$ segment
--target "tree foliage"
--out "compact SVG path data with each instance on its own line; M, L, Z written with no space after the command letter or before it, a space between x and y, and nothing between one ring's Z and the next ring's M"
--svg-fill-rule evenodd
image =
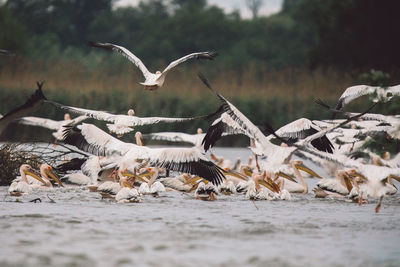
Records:
M220 53L216 67L238 70L252 66L261 66L271 68L300 67L334 67L344 69L361 69L365 71L372 68L381 69L398 68L400 60L397 37L400 26L400 18L396 13L399 9L400 1L390 0L385 1L371 0L284 0L281 12L268 17L258 17L251 20L241 19L238 13L225 14L222 9L214 6L208 6L206 0L173 0L169 1L155 0L141 1L137 7L113 8L113 0L8 0L0 8L0 48L14 50L38 57L62 56L68 51L79 51L78 55L84 55L91 51L86 45L87 40L116 43L124 46L133 51L151 68L193 51L216 50Z

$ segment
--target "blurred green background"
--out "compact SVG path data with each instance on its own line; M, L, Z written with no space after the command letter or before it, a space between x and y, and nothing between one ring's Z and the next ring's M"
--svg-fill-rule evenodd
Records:
M45 80L44 93L50 99L64 104L125 114L129 108L134 108L138 116L191 116L211 113L217 109L219 102L199 81L196 74L200 71L206 75L215 88L223 94L254 122L261 125L267 120L276 128L292 120L302 117L313 119L329 118L328 114L312 103L318 97L333 105L344 89L355 84L392 85L400 83L400 55L398 37L400 30L400 1L356 0L284 0L280 12L269 16L257 16L247 19L241 18L239 12L226 13L219 7L210 5L204 0L141 1L137 6L117 8L113 0L11 0L0 2L0 49L9 49L15 56L0 55L0 113L3 114L23 102L34 91L37 80ZM162 70L171 61L190 52L212 50L220 54L214 61L192 61L181 65L168 75L165 85L155 93L146 91L137 83L144 80L139 70L119 54L86 46L88 40L119 44L129 49L143 61L151 71ZM2 135L2 139L24 140L29 139L52 140L48 131L35 128L35 134L26 126L11 125L9 129ZM136 128L143 132L180 130L193 133L198 126L206 130L211 122L200 121L178 125L160 125ZM382 104L375 108L374 112L393 114L400 111L399 99L395 99L389 104ZM61 119L64 112L44 104L36 114L54 119ZM367 97L348 106L347 110L360 111L370 103ZM228 139L222 145L244 145L244 140ZM123 137L127 140L133 139L133 135Z

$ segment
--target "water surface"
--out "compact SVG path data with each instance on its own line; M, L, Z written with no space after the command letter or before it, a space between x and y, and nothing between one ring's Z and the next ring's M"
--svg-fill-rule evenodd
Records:
M249 201L243 196L220 196L217 202L205 202L194 199L193 195L169 192L156 199L146 195L141 203L119 204L109 200L102 200L99 195L80 188L64 188L39 192L20 198L20 202L15 202L16 198L7 196L7 187L0 187L0 266L142 266L322 266L400 266L400 199L398 195L385 198L380 213L374 214L375 202L361 206L343 201L315 199L312 194L293 196L293 201ZM247 150L236 149L216 150L217 155L226 153L234 158L243 154L243 160L247 159ZM42 203L32 203L28 201L39 197ZM317 180L307 179L312 185Z

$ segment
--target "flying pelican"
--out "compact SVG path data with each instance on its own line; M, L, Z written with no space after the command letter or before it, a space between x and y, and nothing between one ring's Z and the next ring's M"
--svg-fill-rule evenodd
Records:
M364 114L374 107L376 103L365 112L354 117L352 117L341 123L330 127L313 134L299 141L291 146L278 146L271 143L265 135L244 115L231 103L211 87L207 80L203 75L199 74L199 77L208 88L218 97L222 104L223 109L225 112L234 122L235 127L240 127L243 132L251 139L253 139L255 145L250 147L253 153L263 157L267 157L267 160L263 160L261 168L274 173L282 164L287 164L293 154L299 150L314 150L307 145L314 140L322 137L333 130ZM276 137L282 140L270 127L269 131ZM206 143L207 139L202 142Z
M156 90L164 84L165 78L168 72L179 64L184 62L190 59L207 59L211 60L215 58L218 54L215 52L202 52L192 53L174 61L169 64L162 72L158 71L155 73L151 73L142 62L142 61L127 49L121 46L109 43L103 43L89 42L88 44L89 46L101 48L116 51L120 53L139 68L143 74L145 78L144 82L139 84L144 85L144 89L152 90Z
M376 94L376 97L372 98L374 102L383 101L385 102L390 101L394 94L400 93L400 85L393 86L385 88L377 86L359 85L355 85L357 86L352 86L346 89L340 97L337 104L335 109L338 111L342 109L346 105L352 101L362 96ZM332 118L334 118L336 113L334 113Z
M88 117L84 115L78 117L73 119L72 120L69 114L70 113L65 113L64 116L64 120L58 121L53 120L45 118L35 117L23 117L18 120L19 123L27 125L35 126L39 126L45 128L47 128L56 131L51 134L55 137L56 140L62 140L62 133L65 128L63 127L66 125L75 125L87 119Z
M87 116L95 119L110 122L113 124L107 124L108 129L113 133L120 135L130 132L134 130L132 127L139 126L154 124L162 122L164 123L168 123L185 122L197 119L206 119L216 114L219 110L214 113L209 115L187 118L179 118L157 117L139 117L132 115L135 113L128 113L131 115L116 115L106 112L73 107L71 106L66 106L56 102L50 101L46 101L58 107L69 111L78 114Z
M9 194L12 196L19 196L31 193L32 191L32 187L29 183L26 175L28 174L30 176L38 180L41 184L45 184L46 182L34 172L32 172L32 168L30 165L26 164L22 164L19 170L21 178L19 181L13 181L8 190Z
M64 133L64 142L68 144L73 145L86 152L100 156L111 155L118 155L122 157L118 165L124 169L147 160L150 166L155 166L179 172L185 172L198 175L212 182L217 185L221 183L224 177L222 170L206 158L204 151L196 147L189 147L191 148L181 147L151 148L123 142L115 138L93 125L89 124L84 124L73 127L68 126Z
M287 142L284 143L294 143L301 139L303 139L316 133L322 130L318 125L308 119L304 118L301 118L287 124L276 131L276 134L282 138ZM311 141L311 145L321 151L324 151L329 153L333 153L333 146L329 139L325 135L320 138L317 138ZM272 135L269 137L273 137Z
M3 132L8 125L10 123L14 120L18 118L22 117L35 111L43 102L46 98L43 94L42 90L43 82L41 83L37 82L38 89L35 92L24 104L20 106L15 108L3 116L0 120L0 134Z

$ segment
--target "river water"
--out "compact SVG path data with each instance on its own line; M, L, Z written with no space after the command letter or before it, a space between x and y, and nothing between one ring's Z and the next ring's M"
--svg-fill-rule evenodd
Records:
M215 202L204 202L196 199L190 194L168 192L157 198L144 196L141 203L119 204L109 200L102 200L99 194L78 188L63 188L39 192L17 199L7 195L7 187L0 187L0 266L188 266L386 266L400 266L400 195L385 197L380 213L373 212L377 201L360 206L343 201L315 199L311 193L306 195L292 195L292 201L249 201L243 196L220 196ZM227 156L234 160L239 156L245 161L249 155L246 149L216 149L214 154ZM28 201L39 197L43 202L33 203ZM307 179L312 189L315 179Z

